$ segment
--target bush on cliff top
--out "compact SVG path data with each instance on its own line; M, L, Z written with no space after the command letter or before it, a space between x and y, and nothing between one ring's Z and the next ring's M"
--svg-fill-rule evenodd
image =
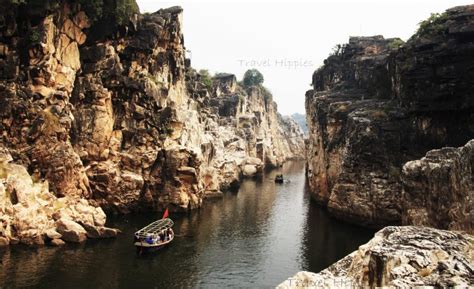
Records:
M198 72L201 78L202 83L204 84L209 91L212 89L212 77L208 70L204 69L202 69Z
M262 74L256 69L250 69L246 71L243 78L243 84L245 87L256 86L260 85L264 82L264 78Z
M397 49L405 43L404 41L399 38L393 38L393 40L392 38L388 44L388 47L393 50L393 49Z
M423 36L430 36L438 34L443 33L446 28L445 23L448 17L447 13L431 13L430 17L427 19L419 23L419 27L417 31L414 35L413 37L416 38Z
M78 3L89 17L92 23L98 22L100 20L112 21L118 25L122 25L127 24L128 21L133 14L139 13L139 8L135 0L71 0L70 3ZM19 5L27 5L27 11L33 12L44 11L50 11L58 7L60 0L0 0L0 4Z

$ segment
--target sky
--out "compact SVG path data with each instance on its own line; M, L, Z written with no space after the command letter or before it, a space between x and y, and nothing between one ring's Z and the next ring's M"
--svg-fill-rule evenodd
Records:
M396 37L406 40L416 31L419 22L429 17L431 13L440 13L454 6L470 4L470 1L454 0L445 1L429 0L327 1L288 1L248 0L238 1L178 1L136 0L142 12L154 12L160 9L178 5L184 8L183 25L185 46L191 59L191 65L197 69L208 69L211 73L222 72L234 73L240 81L246 69L256 68L263 73L265 80L264 85L270 89L281 113L287 115L297 112L304 113L304 93L309 90L313 72L321 66L335 45L347 43L350 36L363 36L382 35L387 38Z

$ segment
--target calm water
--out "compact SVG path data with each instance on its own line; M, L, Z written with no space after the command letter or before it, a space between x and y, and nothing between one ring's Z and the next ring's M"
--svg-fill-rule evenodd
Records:
M120 228L124 233L116 240L90 241L82 245L69 244L60 248L47 247L34 249L18 246L0 251L0 288L26 287L45 288L271 288L301 270L319 271L354 250L373 236L373 231L338 222L328 217L326 213L312 202L305 190L304 162L287 163L283 168L268 173L260 180L244 180L238 193L227 193L223 199L206 203L200 211L188 215L174 216L176 237L174 242L168 247L152 254L137 256L132 243L132 233L160 216L156 214L131 216L109 219L109 225ZM280 185L273 183L274 176L281 172L292 182Z

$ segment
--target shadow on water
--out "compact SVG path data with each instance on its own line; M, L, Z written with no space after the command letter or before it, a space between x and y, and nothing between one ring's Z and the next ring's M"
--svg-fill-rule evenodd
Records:
M319 271L354 250L373 236L373 231L342 223L329 218L326 212L310 201L309 194L305 192L304 162L290 162L282 167L265 173L259 180L243 180L238 193L226 193L222 199L206 202L201 210L185 215L171 215L175 222L175 240L166 248L149 254L137 255L132 243L133 233L150 222L162 216L155 213L114 217L109 218L108 225L120 228L124 232L117 239L87 242L81 245L68 244L60 248L47 247L35 248L16 246L0 251L0 287L43 288L246 288L271 288L296 272L302 270ZM281 172L292 182L275 185L274 177Z
M364 244L374 236L375 230L357 226L337 220L331 217L327 211L311 200L307 186L305 186L305 190L309 203L304 238L302 242L304 249L302 266L303 270L315 272L319 272L357 249L359 245Z

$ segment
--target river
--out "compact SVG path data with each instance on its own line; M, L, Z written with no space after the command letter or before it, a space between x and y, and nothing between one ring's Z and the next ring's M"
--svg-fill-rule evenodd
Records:
M161 216L156 214L129 215L109 218L108 225L119 228L124 232L117 239L92 241L82 244L68 244L60 248L52 247L33 248L14 246L0 251L0 288L213 288L273 288L287 278L302 270L319 271L351 252L371 238L374 231L343 223L329 218L326 212L311 201L305 187L304 162L289 162L281 168L268 172L259 180L244 180L238 193L226 193L223 199L207 201L200 210L187 215L171 215L175 222L176 238L169 247L151 254L137 255L132 243L133 232ZM283 184L275 184L273 180L276 173L282 173L292 182Z

